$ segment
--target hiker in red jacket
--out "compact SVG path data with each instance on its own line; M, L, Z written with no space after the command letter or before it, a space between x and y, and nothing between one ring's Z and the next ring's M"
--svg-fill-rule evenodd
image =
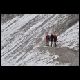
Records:
M47 31L46 34L46 46L49 46L49 36Z

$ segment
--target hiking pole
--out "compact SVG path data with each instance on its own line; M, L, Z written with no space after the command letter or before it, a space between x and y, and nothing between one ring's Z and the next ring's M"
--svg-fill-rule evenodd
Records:
M55 46L54 48L54 56L55 54Z
M55 54L55 48L53 44L54 50L54 56Z
M53 61L54 63L55 55L55 48L54 46L54 52L53 57Z

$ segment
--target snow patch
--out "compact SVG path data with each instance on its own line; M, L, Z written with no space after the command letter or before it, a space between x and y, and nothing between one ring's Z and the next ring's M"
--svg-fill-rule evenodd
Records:
M76 47L79 43L79 22L78 22L70 28L68 29L63 33L59 36L58 37L58 44L62 45L60 46L63 47L69 47L70 49L74 49L73 48L77 50L80 48Z

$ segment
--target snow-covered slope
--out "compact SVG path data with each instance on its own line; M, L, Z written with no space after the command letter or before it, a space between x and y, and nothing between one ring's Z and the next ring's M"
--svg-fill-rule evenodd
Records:
M76 16L72 17L72 15L66 14L23 14L25 15L21 17L19 16L16 17L3 24L1 24L1 65L4 66L8 66L6 65L13 66L17 66L21 65L25 66L30 65L36 66L41 65L45 66L46 64L46 66L51 65L51 66L55 65L68 65L71 63L66 63L62 64L62 63L60 64L59 61L55 60L60 56L56 54L55 53L54 48L49 48L48 50L48 47L45 47L44 39L45 33L46 31L50 31L50 30L54 31L54 29L57 30L58 28L62 28L60 27L67 22L66 26L71 22L73 22L73 19L76 19ZM55 54L56 55L49 56L51 53ZM60 42L61 39L59 37L59 42ZM65 39L63 37L62 41ZM63 44L61 43L63 42L60 43L58 44ZM64 27L65 29L65 26Z
M77 22L77 23L68 29L58 37L58 45L59 43L61 47L68 47L75 50L79 50L79 22Z

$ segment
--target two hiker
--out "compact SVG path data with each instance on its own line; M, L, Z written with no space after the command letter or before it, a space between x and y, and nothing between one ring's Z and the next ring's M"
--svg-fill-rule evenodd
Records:
M50 37L48 34L48 31L46 34L46 46L49 46L49 41L51 41L51 48L53 44L53 41L56 48L57 44L56 46L57 38L57 34L55 30L54 35L52 32Z

